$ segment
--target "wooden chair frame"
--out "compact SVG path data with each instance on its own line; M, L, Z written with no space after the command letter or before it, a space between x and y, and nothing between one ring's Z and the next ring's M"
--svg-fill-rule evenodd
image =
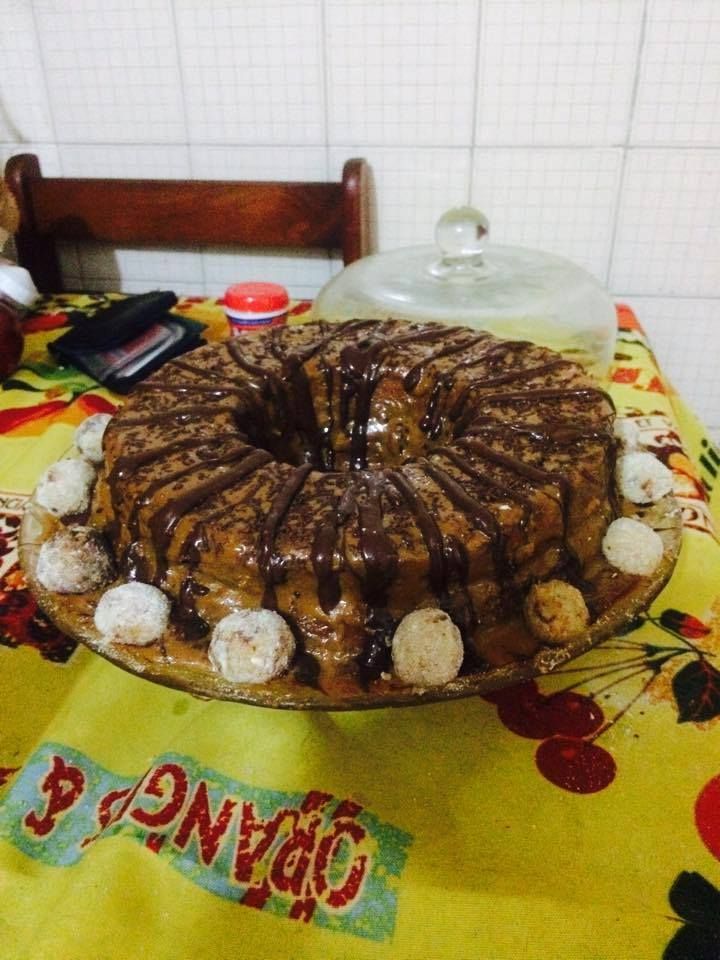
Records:
M370 167L363 158L346 161L341 182L298 182L175 180L44 177L35 154L19 154L8 159L4 176L20 210L20 225L14 239L19 263L29 270L42 293L62 290L56 244L58 240L102 242L118 245L196 245L340 250L346 265L374 251L374 200Z

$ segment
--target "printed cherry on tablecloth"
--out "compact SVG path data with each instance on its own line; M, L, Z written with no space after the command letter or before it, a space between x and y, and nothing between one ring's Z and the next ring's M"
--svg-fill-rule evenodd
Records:
M28 589L25 577L17 558L17 542L22 513L23 497L9 495L0 498L0 645L12 648L30 646L36 648L43 658L58 663L65 663L76 649L77 643L60 632L45 616L39 608L35 599Z
M682 871L676 878L668 894L670 904L682 925L675 933L663 952L663 960L715 960L720 956L720 891L699 872ZM701 839L708 850L716 859L720 860L720 773L705 784L697 797L694 810L695 824Z
M707 623L691 613L668 608L657 618L642 614L630 624L624 635L611 639L597 649L588 665L570 665L555 672L555 676L565 674L579 677L564 688L550 693L541 692L535 680L491 693L484 698L497 706L499 720L511 731L522 737L540 740L535 755L537 770L554 785L577 794L594 794L610 786L617 773L616 762L606 746L597 743L646 694L652 702L669 701L676 707L678 723L704 724L720 716L720 672L713 663L717 651L698 642L720 645L720 602L717 598ZM714 841L720 859L720 777L713 795L715 800ZM598 698L608 698L612 689L624 696L614 714L607 718ZM662 637L647 642L629 636L646 626L673 638L674 643L666 643ZM639 690L627 685L639 682Z
M542 741L536 751L536 765L546 779L558 786L575 793L594 793L607 787L614 778L616 770L615 761L605 749L593 743L593 738L603 729L604 713L599 704L591 697L569 690L547 695L540 692L535 681L489 694L486 698L497 705L499 719L507 728L521 736Z

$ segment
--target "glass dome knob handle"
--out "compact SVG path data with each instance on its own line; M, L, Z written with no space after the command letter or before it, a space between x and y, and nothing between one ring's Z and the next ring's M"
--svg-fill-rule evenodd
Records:
M482 256L485 239L489 233L489 220L483 213L469 206L463 206L449 210L441 216L436 225L435 232L436 242L445 257L455 258Z
M450 209L441 216L436 225L435 234L436 243L441 252L441 258L428 268L433 277L444 280L470 281L484 279L488 272L483 260L483 251L489 231L489 220L484 214L469 205Z

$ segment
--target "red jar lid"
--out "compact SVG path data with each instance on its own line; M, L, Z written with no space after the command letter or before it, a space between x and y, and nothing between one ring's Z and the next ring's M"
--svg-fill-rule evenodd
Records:
M225 306L236 312L265 314L285 311L289 304L289 296L287 290L281 285L263 282L243 282L231 286L227 289L224 299Z

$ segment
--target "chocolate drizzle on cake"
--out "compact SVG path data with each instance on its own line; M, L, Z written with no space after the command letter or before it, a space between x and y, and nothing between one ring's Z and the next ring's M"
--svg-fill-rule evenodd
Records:
M383 483L383 477L369 479L365 484L365 496L358 504L359 545L364 564L365 574L363 586L365 598L371 609L385 606L389 590L397 574L399 558L396 546L384 527L380 495Z
M336 506L332 512L331 517L318 526L313 542L311 557L313 568L317 581L318 600L324 612L329 613L336 607L341 597L340 579L339 572L334 566L335 554L339 526L341 521L340 513Z
M139 392L161 392L165 394L174 394L180 397L191 396L196 394L202 396L208 400L215 400L224 399L230 396L245 396L246 391L238 387L230 385L219 387L214 387L196 383L182 384L176 384L158 381L147 383L139 383L135 389Z
M458 481L454 479L445 471L429 462L424 462L423 468L451 502L465 514L470 516L475 525L487 536L491 544L497 547L501 542L502 536L499 524L490 510L471 496ZM505 570L498 570L499 575Z
M418 385L427 367L441 359L468 349L488 339L490 335L486 332L476 336L464 339L459 342L445 346L427 356L413 366L404 377L403 384L406 390L411 393Z
M435 447L432 454L441 456L452 463L460 471L477 484L486 489L488 497L501 502L509 500L520 505L523 509L523 515L522 524L526 523L532 508L532 502L529 496L523 494L505 484L502 484L487 473L477 470L469 459L458 451L449 446Z
M431 587L438 597L442 597L447 590L447 569L442 532L428 510L418 491L402 471L389 471L387 476L400 492L414 517L420 530L428 552L429 560L429 571L428 576Z
M183 516L217 494L222 492L270 461L271 457L268 453L245 446L234 452L192 466L185 471L180 471L180 477L186 477L194 473L201 473L209 467L228 466L241 460L239 465L215 474L178 496L169 498L165 504L149 518L148 525L156 560L156 567L153 579L155 583L162 583L166 570L167 554L175 529Z
M327 518L318 526L311 552L311 560L317 581L318 600L324 612L329 613L336 607L341 597L340 570L336 568L335 559L339 529L347 521L356 507L354 491L351 487L342 495L337 497Z
M185 632L187 639L192 642L204 637L210 632L210 624L201 617L197 610L195 598L205 596L209 593L209 588L197 582L193 577L188 575L182 581L179 593L178 602L174 609L174 619Z
M299 493L312 469L310 464L296 468L276 496L260 532L257 559L258 566L265 584L265 591L263 595L263 606L272 609L276 609L275 585L279 582L282 569L282 561L275 551L275 541L280 524L295 498Z
M175 425L180 426L194 419L201 419L207 417L211 409L207 404L188 407L147 414L131 418L114 418L113 423L113 430L134 428L140 426Z
M261 603L291 619L309 675L316 679L315 623L322 638L343 627L355 638L352 661L362 684L372 683L389 665L389 643L397 621L420 601L445 608L460 629L470 654L472 635L502 609L517 613L519 589L533 578L531 562L555 550L556 568L575 583L582 583L583 562L574 549L576 527L590 511L591 498L582 491L576 461L590 457L584 476L606 521L614 511L612 401L571 361L525 342L500 341L487 333L433 324L358 320L331 325L290 326L200 349L193 359L175 360L142 385L107 430L107 529L118 550L124 575L152 582L175 594L175 623L194 644L209 633L217 563L209 573L207 559L227 552L227 590L238 590L238 603ZM215 529L234 530L233 508L243 506L243 529L251 530L248 511L256 510L258 525L236 557ZM478 580L495 585L498 607L480 610L474 589ZM305 585L289 599L299 569L307 570L313 589ZM343 594L362 598L361 609L349 613ZM539 522L552 526L552 535L536 536ZM411 556L415 583L405 568Z

